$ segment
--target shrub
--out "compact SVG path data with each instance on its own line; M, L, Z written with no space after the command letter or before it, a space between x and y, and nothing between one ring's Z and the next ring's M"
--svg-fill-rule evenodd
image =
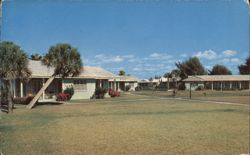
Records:
M56 100L59 101L66 101L70 100L71 96L70 94L64 93L60 93L56 96Z
M96 88L95 93L95 98L100 99L104 98L104 96L107 92L108 91L104 88Z
M70 95L69 100L70 100L74 93L74 89L71 85L71 87L66 87L66 88L63 92L63 93L68 94Z
M35 97L33 96L28 96L24 97L17 97L13 99L14 104L22 104L26 105L30 103L29 102Z
M116 91L112 89L109 89L109 95L112 97L116 97L120 96L120 92Z
M143 89L142 88L141 86L137 86L136 88L135 86L135 91L139 91Z
M204 86L201 86L201 85L196 88L197 91L204 90Z
M183 82L181 83L180 84L178 88L180 90L185 90L186 88L185 83Z
M129 91L131 89L131 85L126 85L125 87L125 91Z

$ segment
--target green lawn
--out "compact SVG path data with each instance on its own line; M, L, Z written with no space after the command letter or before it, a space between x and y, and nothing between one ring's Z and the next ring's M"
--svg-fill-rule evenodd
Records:
M196 154L209 155L223 154L230 155L237 155L248 152L248 106L227 105L189 101L160 99L156 97L131 94L123 95L119 98L113 98L101 100L83 100L73 101L65 105L48 105L38 106L31 110L20 108L16 109L13 114L0 114L0 149L4 155L15 154L53 154L58 155L79 154L105 154L109 155L126 154L139 154L143 155L152 154L179 154L192 155Z
M202 91L192 91L191 94L192 99L216 101L229 102L231 102L243 104L249 104L250 100L249 95L249 90L244 90L238 91L240 90L232 91L218 91L204 90ZM173 92L169 91L160 91L156 90L156 91L149 90L147 91L142 91L134 92L134 94L150 96L154 97L158 96L159 97L169 97L173 98ZM186 98L190 99L189 98L190 92L188 91L178 91L175 97Z

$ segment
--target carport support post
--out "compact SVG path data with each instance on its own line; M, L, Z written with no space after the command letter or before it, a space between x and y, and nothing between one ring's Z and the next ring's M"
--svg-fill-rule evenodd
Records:
M189 91L190 91L189 97L191 100L191 92L192 82L190 82L190 87Z
M222 80L221 82L221 92L222 90Z
M23 82L21 80L20 85L20 97L23 97Z
M43 91L42 98L44 101L45 99L45 91ZM44 87L45 82L44 77L42 80L42 84Z
M213 90L213 82L212 80L211 87L212 92Z

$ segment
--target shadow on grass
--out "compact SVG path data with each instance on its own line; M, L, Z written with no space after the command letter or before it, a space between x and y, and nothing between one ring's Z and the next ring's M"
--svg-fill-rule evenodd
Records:
M58 102L38 102L34 105L36 106L34 107L47 105L54 106L61 105L64 103Z

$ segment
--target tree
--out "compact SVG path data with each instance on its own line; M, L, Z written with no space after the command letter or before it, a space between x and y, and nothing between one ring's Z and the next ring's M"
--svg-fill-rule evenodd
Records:
M155 75L154 79L160 79L162 77L160 76Z
M39 61L42 60L42 56L40 54L36 53L34 55L33 53L30 57L32 61L33 60Z
M118 75L121 76L125 76L125 74L126 74L124 70L120 70Z
M216 64L218 65L214 65L211 71L209 71L209 75L232 75L232 73L228 68L223 65L222 65Z
M13 101L13 95L12 91L13 89L13 85L12 80L18 79L22 80L26 80L31 74L31 72L28 68L28 57L25 52L21 49L21 47L17 45L12 42L5 41L0 43L0 77L2 80L4 84L4 88L5 88L7 92L8 108L8 112L12 111L14 106Z
M164 76L166 79L167 77L167 89L168 91L170 87L169 86L169 79L173 77L172 76L171 72L167 72L169 73L165 73Z
M58 75L59 76L65 77L72 76L72 77L76 76L80 74L82 70L82 63L80 54L77 49L68 44L64 43L66 44L58 44L55 46L50 47L49 51L48 52L44 57L43 62L48 67L54 67L54 76Z
M245 64L243 64L239 66L238 65L239 72L240 74L245 75L249 75L250 73L250 55L246 60Z
M67 77L71 76L72 77L76 76L80 74L82 70L82 63L80 54L77 49L68 44L64 43L66 44L58 44L54 46L51 46L47 54L45 55L43 59L43 63L49 67L54 67L54 74L50 77L52 78L48 79L44 85L33 99L28 106L28 108L32 108L33 107L35 103L41 95L44 89L45 90L46 89L56 76Z
M180 73L180 78L183 79L187 78L189 74L190 75L203 75L207 74L203 66L200 62L199 58L195 57L192 57L187 60L183 62L179 62L175 63L175 64L178 69Z

